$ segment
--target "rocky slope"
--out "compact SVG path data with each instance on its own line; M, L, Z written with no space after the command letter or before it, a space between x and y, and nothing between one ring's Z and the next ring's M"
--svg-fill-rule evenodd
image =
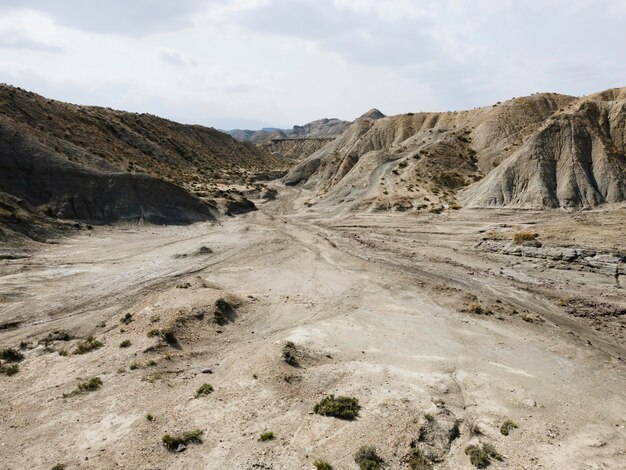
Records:
M459 203L473 207L582 208L624 201L626 197L625 117L626 111L625 89L616 89L582 98L553 94L537 94L469 111L438 113L415 113L376 119L366 115L356 120L342 136L311 155L293 169L284 179L287 185L302 184L316 191L315 202L350 209L389 209L438 212L448 208L459 208Z
M92 223L106 223L118 220L141 220L154 223L186 223L214 218L214 208L197 197L202 196L208 199L223 191L216 186L222 181L230 183L236 180L247 182L256 174L275 170L281 166L280 161L252 145L239 142L216 130L199 126L187 126L146 114L127 113L106 108L80 106L54 101L14 87L2 85L0 89L0 187L7 219L24 210L37 212L36 217L71 219Z
M297 125L290 129L266 128L259 130L245 130L237 129L225 131L238 140L245 142L251 142L257 144L268 144L271 140L284 139L314 139L333 138L342 134L351 123L350 122L334 118L331 119L325 118L305 124L301 126Z
M304 158L323 147L340 135L350 126L350 122L334 118L330 119L326 118L305 124L301 126L297 125L290 129L266 128L258 131L234 129L226 132L238 140L252 143L276 156L283 158L299 160Z

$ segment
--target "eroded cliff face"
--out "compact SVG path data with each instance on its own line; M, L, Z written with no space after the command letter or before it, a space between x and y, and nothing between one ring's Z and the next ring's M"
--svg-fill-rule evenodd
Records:
M284 180L287 185L301 184L316 191L316 200L321 203L338 204L354 209L444 210L462 205L471 207L572 208L594 207L606 203L618 203L626 200L625 113L625 89L616 89L581 98L552 94L541 94L515 99L489 107L460 112L407 114L379 119L359 118L342 136L315 152L291 170Z

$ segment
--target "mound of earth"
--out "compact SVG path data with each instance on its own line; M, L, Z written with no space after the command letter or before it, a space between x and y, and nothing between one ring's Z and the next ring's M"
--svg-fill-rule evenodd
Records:
M312 154L292 169L283 180L288 185L301 185L315 190L316 198L311 202L352 209L390 209L439 212L448 208L459 208L459 202L472 207L593 207L606 202L625 201L625 89L617 89L582 98L553 94L537 94L469 111L438 113L413 113L382 118L368 113L358 119L338 138Z

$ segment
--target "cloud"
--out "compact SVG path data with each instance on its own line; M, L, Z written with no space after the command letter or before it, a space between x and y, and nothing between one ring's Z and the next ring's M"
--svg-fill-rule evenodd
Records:
M181 67L193 66L194 67L198 65L195 59L189 55L180 51L174 49L162 48L157 49L157 54L160 60L166 64Z
M50 53L60 53L65 52L65 47L62 46L57 39L54 24L46 17L36 13L28 12L22 13L16 12L0 16L0 48L19 50L26 50Z
M206 8L213 4L222 3L222 0L87 0L1 0L0 5L0 11L33 10L44 12L62 25L89 32L118 34L132 36L140 36L151 33L184 29L192 24L193 14Z
M7 28L5 29L0 29L0 48L27 50L38 51L52 53L62 53L66 50L62 47L46 40L31 36L25 31L15 28Z

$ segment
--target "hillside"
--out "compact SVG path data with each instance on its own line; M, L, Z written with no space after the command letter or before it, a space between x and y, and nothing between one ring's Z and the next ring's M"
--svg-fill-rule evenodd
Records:
M216 209L211 198L232 196L224 192L220 184L251 183L253 175L281 169L282 161L251 145L239 142L227 135L210 128L184 125L146 114L129 113L105 108L73 105L56 101L3 84L0 88L0 191L3 195L5 218L15 218L22 201L39 216L57 219L73 219L90 223L107 223L122 219L161 223L187 223L215 218ZM197 197L204 196L206 203Z
M340 135L350 126L350 122L334 118L330 119L325 118L305 124L301 126L297 125L290 129L265 128L259 131L235 129L226 132L238 140L245 142L250 142L276 156L282 158L300 160L320 149Z
M316 202L351 209L389 209L439 212L447 208L458 208L460 203L473 207L521 207L544 208L565 207L580 208L624 201L626 192L624 133L626 110L623 90L613 90L582 98L547 93L514 99L488 107L458 112L434 113L413 113L374 120L365 116L354 122L342 136L311 155L293 169L284 179L287 185L301 184L316 191Z

